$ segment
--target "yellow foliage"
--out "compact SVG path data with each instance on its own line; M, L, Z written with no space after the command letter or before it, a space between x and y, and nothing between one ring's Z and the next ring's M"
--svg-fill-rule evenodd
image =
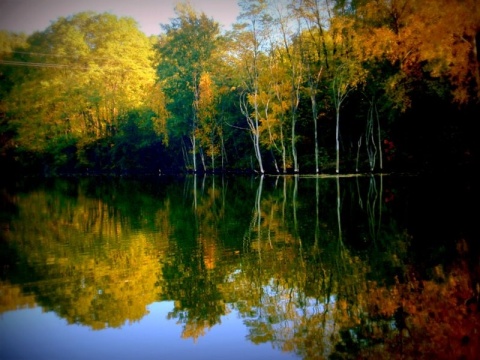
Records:
M11 284L6 281L0 281L0 315L1 313L22 308L31 308L36 305L35 296L31 294L24 294L21 289L20 286Z
M361 41L364 45L360 52L363 60L387 58L392 64L399 64L402 71L406 76L414 75L422 68L429 71L433 77L448 77L454 86L453 94L455 99L460 102L468 101L467 88L473 79L476 83L477 93L480 87L478 83L480 79L478 59L475 55L475 39L480 21L480 7L472 0L434 0L416 1L412 0L394 1L368 1L359 11L365 25L360 32Z

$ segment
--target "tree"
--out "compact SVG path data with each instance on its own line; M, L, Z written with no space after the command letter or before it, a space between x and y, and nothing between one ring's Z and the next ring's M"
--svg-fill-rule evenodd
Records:
M303 78L303 68L299 49L294 46L299 44L292 41L299 36L300 28L300 22L293 23L291 14L292 6L284 6L280 3L276 3L274 14L272 17L271 24L273 28L277 27L278 31L274 36L278 35L281 46L280 57L280 62L285 65L287 69L285 81L289 84L289 92L288 96L289 110L291 121L290 127L291 131L291 147L293 162L293 169L294 173L299 173L299 167L296 146L296 134L297 112L300 101L300 88Z
M302 0L298 6L293 9L297 15L305 24L305 29L298 39L301 48L300 52L305 75L304 75L311 103L312 114L312 118L314 126L314 136L315 172L319 174L319 151L318 128L319 108L317 100L319 93L322 76L325 72L329 70L329 65L333 55L333 50L331 38L325 28L329 26L324 24L329 21L326 17L330 10L328 0L322 5L320 0Z
M212 171L215 171L215 156L219 153L220 147L219 149L218 139L220 136L221 129L217 119L216 98L217 92L215 86L212 81L211 75L207 72L201 75L199 86L199 95L196 103L196 107L198 122L197 132L200 146L207 149L207 153L211 159L211 165Z
M148 38L138 29L138 25L132 18L118 18L110 13L98 14L91 12L83 12L64 18L60 18L44 31L36 33L28 38L28 47L21 60L11 65L29 67L23 79L17 82L9 93L7 98L14 120L19 126L18 140L22 146L37 151L54 151L54 157L56 151L76 143L86 144L97 139L113 135L118 128L120 119L131 109L144 106L147 92L154 83L153 50Z
M338 174L340 170L340 110L345 100L349 94L358 84L362 82L365 75L364 71L359 60L355 56L351 56L355 54L355 47L358 46L353 32L351 31L352 23L351 19L346 17L338 17L333 21L331 30L336 50L334 63L331 69L333 70L331 83L332 97L335 109L336 123L336 173Z
M197 172L196 156L197 152L198 105L200 93L199 88L202 74L215 67L211 61L218 43L219 29L218 23L208 17L203 13L199 14L188 4L179 4L175 9L177 16L169 25L161 25L165 33L161 35L157 48L160 59L158 69L158 75L165 84L165 93L171 101L167 106L171 116L172 125L171 129L175 128L181 138L188 137L191 142L193 171Z
M244 77L242 85L243 90L240 94L240 107L249 127L255 154L261 175L265 172L264 170L260 144L260 120L258 96L259 94L259 81L261 49L264 45L265 35L265 23L267 19L264 12L267 5L266 0L244 0L239 3L242 10L239 18L245 21L243 24L238 24L236 28L237 32L238 57L244 72Z
M287 173L287 152L285 140L285 127L288 108L288 103L285 99L285 95L289 90L288 84L284 82L285 77L284 73L285 69L281 65L277 55L272 54L267 60L269 71L262 72L259 81L260 86L262 90L259 95L261 121L260 130L261 134L268 134L261 137L262 142L267 148L271 150L275 168L278 174L279 170L276 159L275 153L279 153L282 160L282 172Z
M147 108L153 111L154 115L152 116L153 126L154 130L156 134L163 137L163 142L168 146L169 140L167 125L167 120L170 115L167 109L167 99L164 91L161 82L158 82L150 89L149 94Z

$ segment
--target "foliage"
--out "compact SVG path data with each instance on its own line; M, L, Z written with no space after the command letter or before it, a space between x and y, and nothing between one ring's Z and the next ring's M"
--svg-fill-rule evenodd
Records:
M86 12L58 19L43 31L28 35L0 32L0 140L2 164L20 169L55 173L81 171L86 169L134 171L144 149L161 147L164 170L215 171L221 165L222 171L296 172L300 171L333 172L408 170L409 162L417 168L434 169L478 163L478 144L470 133L479 114L478 105L480 82L478 32L479 8L473 0L383 1L287 1L249 0L241 2L241 15L231 31L222 33L218 23L187 4L180 4L175 8L177 17L162 26L162 32L156 37L146 38L132 18ZM135 145L121 129L123 121L134 113L149 114L157 140L142 130L141 146ZM434 120L441 112L425 115L440 106L452 116L438 127ZM387 156L380 145L386 142L395 144L395 157ZM320 153L327 160L337 156L336 163L320 159Z
M191 142L188 146L192 153L193 170L197 172L196 161L197 152L196 143L196 136L198 131L199 121L207 119L199 119L199 115L205 117L205 108L202 114L197 113L200 99L200 86L203 74L215 66L211 61L217 46L219 30L218 23L209 18L203 13L199 14L188 4L179 4L176 8L177 18L173 19L171 24L163 26L164 34L160 36L157 47L160 57L157 72L159 77L164 83L164 89L168 99L167 108L171 114L169 130L174 136L188 138Z

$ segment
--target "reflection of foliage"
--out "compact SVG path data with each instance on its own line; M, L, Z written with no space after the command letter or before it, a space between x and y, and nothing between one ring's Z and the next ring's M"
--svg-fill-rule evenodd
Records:
M342 312L333 312L333 317L336 321L340 337L331 356L335 358L378 359L413 359L422 358L451 359L456 358L475 359L480 349L480 318L478 310L478 300L469 278L469 271L466 263L461 261L453 266L448 273L441 264L432 269L431 278L420 279L413 266L406 267L401 282L398 277L393 284L385 286L373 281L361 280L357 283L361 285L353 304L340 306L348 310L349 323L342 320Z
M237 292L242 288L241 297L248 298L239 309L250 332L249 338L256 343L268 341L283 351L293 351L306 359L325 358L331 353L335 344L341 340L339 330L355 326L360 322L359 317L360 310L356 302L356 293L363 283L365 276L365 269L359 259L351 258L348 253L343 253L342 259L334 258L321 264L305 262L305 268L298 268L298 258L293 257L289 260L285 258L280 262L276 260L275 251L268 255L264 251L261 261L252 263L251 268L245 268L243 275L237 274L238 282L247 282L244 286L238 286ZM306 274L312 272L320 272L316 283L317 289L315 297L306 296L305 291L307 287L314 287L308 281ZM342 261L342 270L335 272L336 261ZM295 252L296 247L282 250ZM247 293L254 296L247 297Z
M10 198L16 211L7 222L6 241L1 244L2 259L12 258L0 286L2 310L38 303L45 309L54 311L71 323L81 323L97 329L122 325L143 318L149 303L158 300L173 300L174 306L168 316L183 327L182 338L197 340L231 311L237 312L248 329L248 339L255 344L269 342L277 349L295 353L305 359L334 358L406 358L447 356L473 358L473 350L478 350L479 319L477 309L468 307L475 294L468 280L468 270L462 261L451 267L442 263L421 271L408 260L412 253L412 237L392 213L392 206L400 207L402 192L396 192L394 201L383 202L382 183L371 178L341 179L342 194L340 198L342 233L340 238L337 214L336 179L311 179L288 177L237 180L230 190L225 179L189 177L186 182L164 185L127 181L74 183L59 181L50 187L20 192ZM458 246L465 253L466 243ZM390 182L386 188L395 188Z
M369 179L367 190L369 197L357 211L352 205L359 202L352 194L352 202L341 211L349 210L358 223L347 222L346 235L360 226L366 230L361 249L367 247L370 260L367 265L365 254L360 257L338 238L331 220L320 223L321 236L316 237L314 245L304 240L311 236L314 224L305 216L309 201L294 199L286 201L285 197L294 194L288 184L280 195L270 191L264 191L259 208L261 212L260 227L255 219L250 230L256 236L248 236L251 254L244 255L242 265L232 276L235 281L232 289L242 301L235 304L249 328L249 339L255 343L268 342L285 351L294 351L306 359L326 358L330 356L347 358L376 356L380 358L391 357L401 354L415 358L414 348L421 354L431 354L441 358L442 352L437 352L429 339L436 339L444 343L450 329L454 330L456 326L463 326L470 335L457 335L458 344L469 342L474 345L465 348L464 355L471 359L466 351L479 348L471 338L477 331L478 318L469 324L468 317L463 317L463 321L455 320L453 316L462 316L462 311L450 311L449 315L433 315L432 307L424 304L432 303L447 309L471 296L471 289L465 288L461 290L458 285L465 285L466 273L458 278L456 286L443 288L435 282L429 282L430 292L419 291L418 284L409 277L407 259L410 236L399 229L381 202L383 189L372 189L371 184L376 184ZM414 322L420 322L415 333L410 335L408 347L400 326L406 313ZM419 303L426 312L418 319L413 317ZM413 310L405 305L405 291L411 296L409 303ZM437 325L425 329L432 321L431 316L437 317ZM300 226L296 227L293 211L299 211L298 222ZM458 298L459 293L466 290L469 295ZM436 300L446 294L445 302ZM360 222L361 214L365 214L365 222ZM381 293L380 297L372 299L377 292ZM291 206L296 200L301 206ZM395 276L402 280L395 283ZM387 288L388 284L394 284L392 288ZM378 284L373 279L382 280ZM358 247L358 241L352 244Z
M35 307L35 297L30 294L24 294L22 291L20 286L9 284L11 283L0 281L0 314L8 311L15 310L20 308Z
M315 198L298 197L298 179L284 178L281 182L272 184L267 182L266 186L274 186L274 190L258 191L257 194L263 194L261 199L257 199L254 207L253 218L247 239L249 252L244 254L242 264L231 276L232 285L228 290L235 293L240 301L235 304L249 329L249 339L255 343L271 342L275 347L285 351L292 351L306 358L328 357L335 343L341 339L338 329L355 325L358 321L356 307L349 305L354 303L357 292L365 276L366 268L360 259L352 256L338 237L336 230L336 224L326 220L336 217L327 211L317 213L318 219L312 218L310 204ZM311 231L317 227L323 229L313 239Z
M48 310L52 310L72 323L80 323L96 329L121 326L127 321L139 321L146 313L146 305L156 300L155 286L160 268L157 262L158 251L153 243L145 235L130 232L131 227L120 214L107 204L101 201L85 197L80 193L66 191L62 196L57 193L38 191L17 197L18 216L10 224L15 230L8 233L7 241L22 260L16 265L19 278L15 281L22 281L24 291L35 294L37 303ZM67 183L59 182L57 190Z
M370 321L358 329L358 336L383 344L361 352L363 358L378 358L385 357L385 353L404 358L415 359L420 355L424 358L449 359L476 359L480 351L480 318L476 302L471 302L475 293L469 280L469 273L465 263L458 263L448 274L444 272L441 265L435 268L436 275L430 280L417 279L413 274L408 274L407 281L403 283L398 282L390 288L378 287L373 283L367 293L368 315Z
M127 321L132 322L140 320L147 313L146 306L155 300L157 295L154 291L158 275L158 266L155 261L155 254L151 246L143 238L131 239L130 249L109 249L105 258L92 259L87 257L72 264L66 261L58 261L53 259L49 267L52 280L38 281L31 286L38 295L39 303L49 310L54 310L68 321L72 323L78 323L90 326L94 329L101 329L105 327L120 327Z
M203 336L206 330L219 323L221 316L229 312L218 286L222 281L221 273L215 272L218 255L217 245L221 243L218 230L224 220L225 205L221 187L216 188L215 177L209 179L209 186L207 190L204 177L200 189L197 189L197 177L195 176L185 183L194 190L185 197L184 201L192 200L191 206L178 206L171 214L173 223L179 226L173 226L172 233L173 238L178 239L177 243L172 243L171 256L165 259L162 266L163 280L161 284L163 291L163 296L167 299L175 299L174 309L169 313L169 319L177 319L178 323L183 325L182 338L192 338L196 341L199 336Z
M217 286L220 280L211 274L205 265L200 252L196 254L190 254L191 248L184 249L178 248L171 253L175 255L164 260L163 267L163 273L161 285L164 299L176 299L174 308L168 315L169 319L177 319L178 323L184 326L182 337L186 338L191 337L195 340L200 336L204 334L205 330L220 322L220 317L228 312L226 305L223 300L222 295ZM185 250L186 254L181 253Z

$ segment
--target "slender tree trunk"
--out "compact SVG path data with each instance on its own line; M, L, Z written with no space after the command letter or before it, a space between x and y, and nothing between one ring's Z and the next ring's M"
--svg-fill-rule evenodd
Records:
M315 149L314 148L315 155L315 171L318 175L319 171L319 157L318 136L318 123L317 125L318 111L315 96L312 90L311 95L312 111L312 115L314 124L314 139L315 145L314 143Z
M292 132L291 144L292 148L292 154L294 165L294 173L298 173L299 171L297 155L296 146L296 141L295 136L296 136L295 132L296 122L296 114L293 114L292 116L292 120L291 124Z
M316 95L318 86L323 69L323 67L321 67L315 79L314 80L310 74L309 77L309 83L311 103L313 123L314 123L314 134L315 150L314 148L315 154L315 165L316 173L319 174L319 156L318 133L318 107L316 99ZM308 70L310 70L310 64L308 64Z
M193 176L194 178L193 185L194 201L194 205L193 203L195 213L196 215L197 205L197 175L196 172Z
M381 131L380 118L377 113L376 117L377 119L377 135L379 154L379 167L382 172L383 169L383 151L382 146Z
M221 141L221 167L223 172L225 169L225 161L227 160L226 157L225 145L224 144L223 129L220 137Z
M274 139L273 138L272 132L269 119L269 105L270 101L269 100L264 104L265 108L265 124L266 122L269 138L269 143L270 151L273 161L276 172L279 173L278 163L277 162L274 150L275 149L279 150Z
M194 73L193 78L193 89L194 101L192 105L193 107L193 115L192 132L191 136L192 142L192 152L193 170L195 174L197 172L196 157L196 140L197 120L198 112L199 94L200 96L199 91L197 79L197 75L198 74Z
M211 162L212 170L213 174L215 171L215 159L213 145L212 147Z
M252 139L255 154L260 171L261 175L264 173L263 164L261 155L259 137L260 137L259 130L258 108L256 92L255 93L254 104L255 112L253 120L250 115L247 98L246 100L246 94L242 94L240 101L240 108L242 113L245 117L250 130L250 134ZM253 165L251 169L254 169Z
M278 165L273 149L270 149L270 151L273 161L276 172L279 173L280 171Z
M365 135L367 155L368 155L368 160L371 173L375 169L376 151L376 147L374 137L374 130L373 126L374 118L374 105L372 101L368 114L366 128L366 135Z
M299 169L298 168L298 163L296 147L296 111L298 106L299 105L295 106L293 104L294 101L292 97L292 107L291 132L291 141L292 153L294 169L294 173L298 173ZM293 93L292 96L293 98Z
M360 150L362 142L362 136L363 138L362 134L359 138L357 145L357 149L356 166L356 171L358 174L359 170L359 158Z
M191 136L192 146L192 156L193 170L195 174L197 172L196 157L196 140L195 131L193 131Z
M254 108L255 110L255 134L254 138L255 146L255 151L261 175L262 174L264 174L264 170L263 165L260 148L260 140L259 123L258 102L258 91L256 88L255 90L254 96L255 100Z
M185 168L187 168L187 170L190 166L188 152L185 144L185 140L186 139L182 138L182 151L183 159L185 164Z
M283 131L284 115L280 115L280 144L281 148L282 164L283 173L285 174L287 172L286 165L286 149ZM277 91L276 90L276 95L277 99L281 104L282 100L282 99L279 92Z
M201 163L202 162L203 171L205 174L206 170L205 158L203 150L200 146L199 152L200 154Z
M339 138L340 134L340 112L343 101L345 100L349 93L352 89L347 83L342 85L342 81L341 77L335 76L332 84L333 96L333 101L335 106L336 114L336 173L339 174L339 160L340 142Z
M283 128L282 125L280 129L281 141L282 155L283 171L284 175L287 171L286 166L286 150L283 133Z

